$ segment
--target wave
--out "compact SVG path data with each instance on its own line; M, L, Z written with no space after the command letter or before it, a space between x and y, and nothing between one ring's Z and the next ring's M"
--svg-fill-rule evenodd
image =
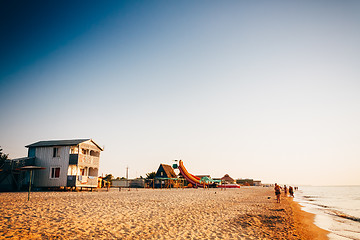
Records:
M317 198L321 198L318 196L311 196L305 195L301 197L308 199Z
M339 211L332 210L334 211L329 212L329 214L335 216L340 217L346 219L348 219L356 222L360 222L360 218L346 214Z

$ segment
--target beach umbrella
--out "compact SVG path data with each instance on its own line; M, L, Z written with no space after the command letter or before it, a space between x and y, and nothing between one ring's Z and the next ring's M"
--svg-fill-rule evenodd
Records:
M32 182L32 174L33 170L40 170L45 169L47 168L36 166L25 166L20 168L19 169L19 170L24 171L30 171L29 189L28 192L28 202L30 199L31 186Z

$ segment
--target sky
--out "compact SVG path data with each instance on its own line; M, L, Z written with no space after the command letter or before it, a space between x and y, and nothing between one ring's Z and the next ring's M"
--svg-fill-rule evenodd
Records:
M158 1L38 1L0 1L0 145L10 158L25 157L27 153L26 145L43 140L91 138L106 149L101 153L99 173L124 177L128 166L130 179L157 170L160 163L171 164L180 158L191 174L208 174L216 178L228 174L234 178L251 178L267 183L326 185L360 185L360 1L354 1Z

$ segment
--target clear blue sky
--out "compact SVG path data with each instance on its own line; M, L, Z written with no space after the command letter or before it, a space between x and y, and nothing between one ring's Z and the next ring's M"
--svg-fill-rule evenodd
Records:
M227 173L234 178L255 178L267 183L310 184L360 184L360 15L360 1L107 1L103 3L95 1L2 1L0 7L0 146L13 158L27 155L25 145L42 140L59 139L92 138L106 149L101 156L100 173L123 177L127 165L132 178L157 170L160 163L171 164L173 159L182 159L189 172L220 177Z

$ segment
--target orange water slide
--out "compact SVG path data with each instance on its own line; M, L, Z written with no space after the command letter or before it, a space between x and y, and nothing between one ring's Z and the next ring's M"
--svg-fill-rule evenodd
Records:
M205 185L206 186L209 184L205 183L200 183L200 178L193 175L188 172L184 166L182 160L180 160L179 163L179 169L181 173L187 181L191 183L193 186L197 186L202 187Z

